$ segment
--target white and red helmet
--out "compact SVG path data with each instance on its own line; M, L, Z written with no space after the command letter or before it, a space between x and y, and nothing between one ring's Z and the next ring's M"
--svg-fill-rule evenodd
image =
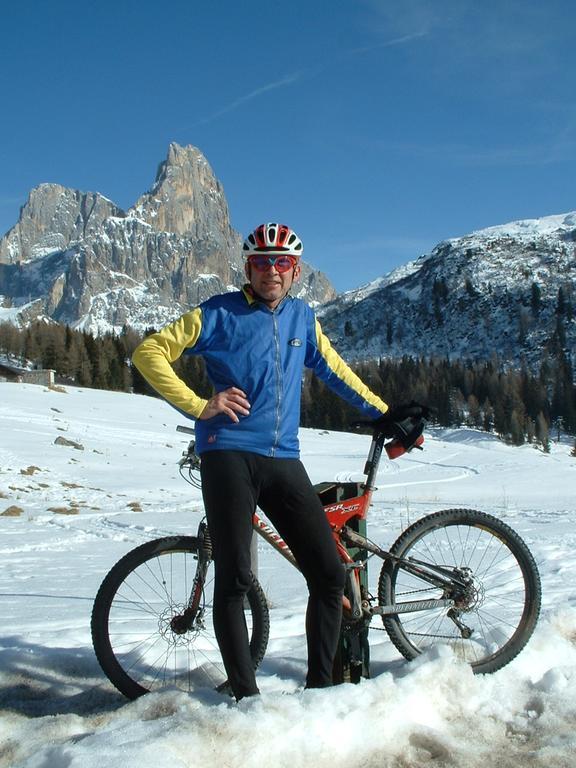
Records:
M248 235L244 242L242 251L245 258L259 254L269 254L288 255L293 257L299 259L303 252L303 246L301 240L292 229L285 225L276 223L260 224L253 232Z

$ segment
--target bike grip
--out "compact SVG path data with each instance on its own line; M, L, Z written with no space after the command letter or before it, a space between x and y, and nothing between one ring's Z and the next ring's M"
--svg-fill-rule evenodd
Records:
M397 458L407 452L407 450L402 444L399 440L395 439L385 445L385 449L389 459L393 460ZM414 447L419 447L423 444L424 440L423 435L420 435L416 440L410 450Z

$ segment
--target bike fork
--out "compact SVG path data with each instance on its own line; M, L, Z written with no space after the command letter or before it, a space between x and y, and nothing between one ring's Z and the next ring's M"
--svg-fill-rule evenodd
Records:
M174 615L170 623L171 629L175 634L182 635L191 629L194 624L201 626L204 609L200 605L208 567L212 558L212 546L207 523L203 520L198 527L198 561L188 605L182 613Z

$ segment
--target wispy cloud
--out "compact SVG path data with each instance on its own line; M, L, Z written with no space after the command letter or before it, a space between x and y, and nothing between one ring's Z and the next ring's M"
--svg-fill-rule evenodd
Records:
M297 72L285 76L280 79L259 87L248 93L235 99L207 117L201 119L193 125L196 126L208 123L232 111L245 104L258 98L264 94L277 89L288 86L301 79L303 72Z
M242 96L237 98L211 114L195 122L193 127L209 123L231 112L271 91L289 86L299 81L317 76L330 68L339 61L346 58L361 55L379 49L397 46L412 42L427 35L428 31L419 31L368 45L344 50L338 55L315 66L292 73L272 82L259 87Z
M355 55L370 52L374 50L402 45L403 45L426 36L430 33L425 30L408 34L395 38L364 46L351 49L345 52L349 55Z

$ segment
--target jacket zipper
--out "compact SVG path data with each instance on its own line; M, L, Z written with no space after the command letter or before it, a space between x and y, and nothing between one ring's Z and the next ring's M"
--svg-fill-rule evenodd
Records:
M270 451L270 457L274 456L278 446L280 429L281 413L282 381L282 373L280 349L280 340L277 316L275 310L272 310L275 356L276 380L276 421L273 444Z

